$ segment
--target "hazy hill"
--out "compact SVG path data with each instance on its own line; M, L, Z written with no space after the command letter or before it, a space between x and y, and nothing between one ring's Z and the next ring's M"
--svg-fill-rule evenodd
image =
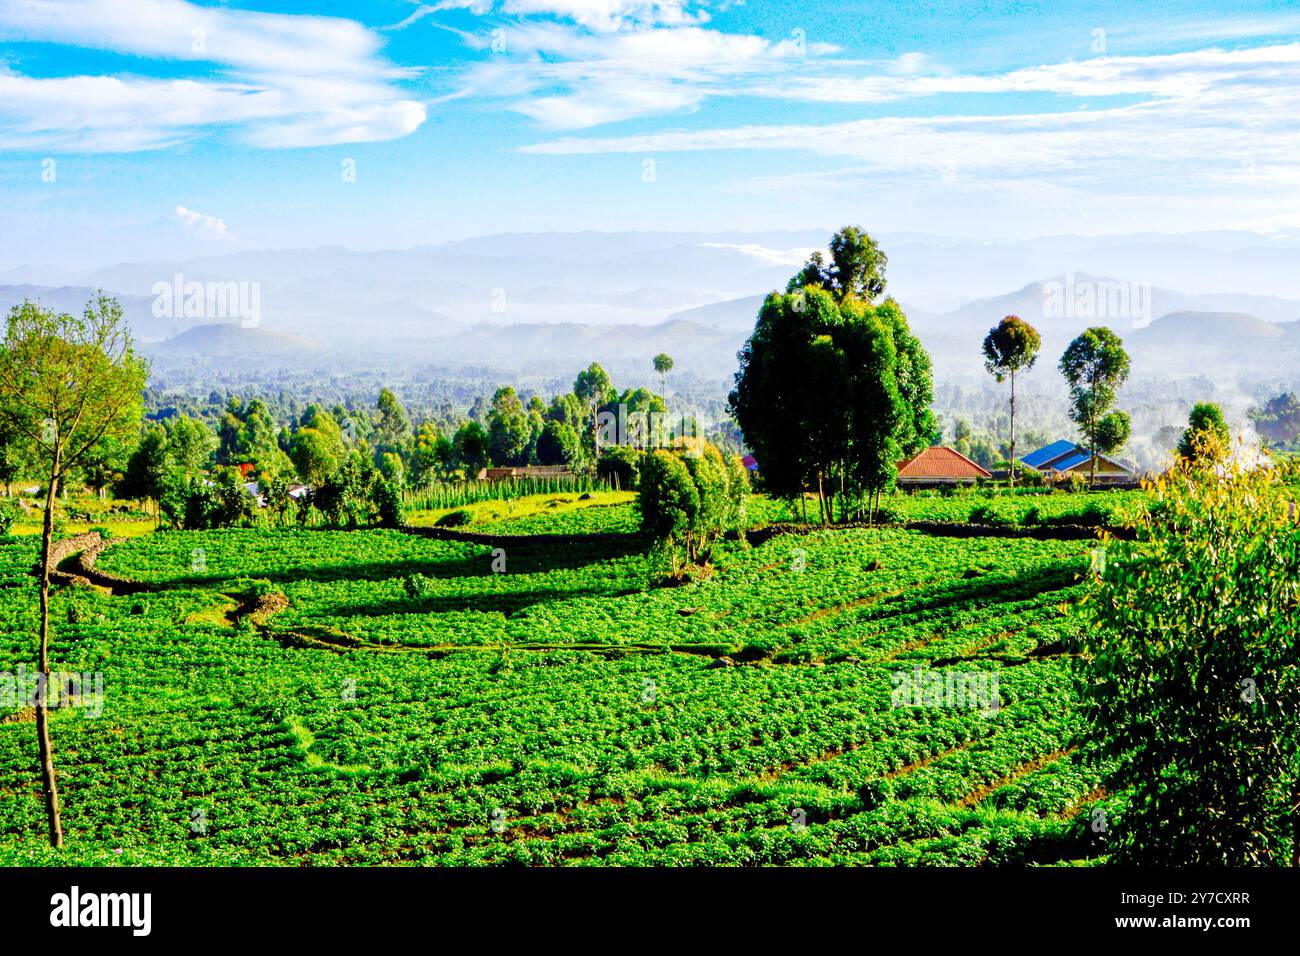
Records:
M1133 347L1150 347L1216 349L1247 348L1260 345L1275 345L1287 336L1284 327L1266 322L1251 314L1198 311L1182 311L1164 315L1147 327L1136 331L1129 337Z
M743 331L747 333L753 328L758 311L766 297L767 293L715 303L673 313L668 317L667 322L687 321L706 326L712 326L722 330Z
M319 350L319 344L305 338L260 328L244 328L234 323L214 323L197 326L161 342L145 346L143 350L148 353L172 356L186 354L212 359L258 359L272 356L287 360Z
M1149 287L1149 304L1146 298L1148 291L1118 278L1079 273L1071 275L1069 287L1065 273L1030 283L1010 293L976 300L936 317L935 321L947 328L989 328L1005 315L1016 314L1038 326L1080 328L1093 324L1107 325L1119 331L1125 328L1134 329L1164 315L1180 312L1246 313L1272 323L1300 320L1300 301L1276 296L1233 293L1193 294L1160 287ZM1066 288L1074 288L1076 304L1086 283L1095 289L1095 310L1093 316L1063 314L1055 305L1066 298ZM1111 301L1108 290L1122 284L1128 286L1130 308L1109 315L1106 301ZM1059 298L1053 298L1051 283L1055 283Z

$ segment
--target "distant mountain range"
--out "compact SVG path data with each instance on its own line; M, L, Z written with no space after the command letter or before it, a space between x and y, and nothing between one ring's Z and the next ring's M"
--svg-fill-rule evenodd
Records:
M827 242L829 229L781 232L696 234L663 232L506 234L402 250L355 251L339 247L242 252L176 262L124 263L78 274L31 270L42 281L0 285L0 309L29 297L60 310L79 312L93 287L116 294L138 340L163 355L251 356L331 355L408 362L416 357L497 367L541 360L640 360L662 350L708 374L731 368L766 293L784 286L810 251ZM1134 349L1160 351L1163 363L1176 367L1180 358L1209 349L1229 349L1229 363L1242 359L1241 343L1269 342L1277 347L1245 351L1269 368L1295 361L1295 333L1285 330L1300 317L1300 243L1295 236L1226 232L1175 236L1049 237L1032 241L994 242L905 234L879 237L887 253L889 286L938 363L978 370L980 340L1002 316L1016 313L1041 328L1045 354L1059 350L1079 329L1095 323L1114 327ZM155 286L172 287L181 283L232 283L256 290L260 307L256 328L244 329L228 314L154 315ZM23 270L7 270L0 278L22 279ZM1078 296L1094 289L1091 306Z

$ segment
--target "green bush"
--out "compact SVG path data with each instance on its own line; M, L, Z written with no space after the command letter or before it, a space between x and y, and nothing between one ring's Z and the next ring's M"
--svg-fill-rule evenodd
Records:
M1172 866L1286 865L1300 855L1296 773L1300 760L1300 648L1294 626L1300 615L1300 529L1283 486L1286 476L1266 469L1223 475L1185 464L1156 484L1157 503L1147 512L1125 518L1135 540L1109 541L1094 553L1092 588L1082 607L1085 624L1080 668L1086 712L1114 769L1110 786L1131 791L1123 827L1114 827L1115 863Z
M980 504L972 508L969 517L969 523L976 524L1003 527L1008 527L1020 524L1022 519L1018 507L1012 502L1005 502L1001 500L991 500L986 503Z
M626 446L612 446L602 449L597 465L597 476L608 483L612 487L622 490L632 490L638 487L640 470L646 454L638 449Z
M441 516L434 524L440 527L458 527L470 524L473 519L472 513L464 509L458 509Z
M401 528L405 523L404 507L400 479L393 479L377 473L372 481L371 496L377 511L380 526L390 528Z
M641 529L655 539L670 556L677 574L677 548L683 549L688 564L704 564L710 559L714 545L726 530L739 528L744 522L749 485L747 471L735 456L729 463L715 446L707 444L699 455L684 457L660 449L647 456L642 468L638 505Z

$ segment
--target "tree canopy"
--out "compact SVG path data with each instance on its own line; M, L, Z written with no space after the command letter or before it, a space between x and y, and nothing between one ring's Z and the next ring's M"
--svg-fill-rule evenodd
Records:
M823 520L846 520L869 510L862 498L877 495L895 481L897 461L934 443L940 432L931 407L933 388L930 360L894 299L875 304L870 300L883 289L883 257L866 234L853 230L831 246L845 255L864 257L866 264L844 265L847 284L816 280L797 288L794 284L809 276L807 269L794 278L790 291L766 297L753 332L742 349L729 407L759 463L766 489L779 496L796 500L809 488L816 490Z
M1203 402L1195 405L1189 414L1189 425L1182 435L1178 448L1178 455L1184 459L1204 459L1218 461L1226 457L1230 449L1230 432L1221 408L1215 403Z
M1117 398L1117 390L1128 380L1130 361L1120 338L1107 327L1093 327L1084 331L1070 343L1060 361L1059 367L1069 386L1071 417L1088 441L1091 456L1091 478L1095 480L1096 454L1116 451L1128 440L1128 416L1108 415Z

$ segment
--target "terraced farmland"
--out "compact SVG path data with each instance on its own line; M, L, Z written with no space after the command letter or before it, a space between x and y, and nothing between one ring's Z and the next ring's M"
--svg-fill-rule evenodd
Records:
M655 586L643 543L634 536L575 539L580 532L624 530L614 518L625 502L566 507L550 527L568 538L472 543L398 531L248 530L154 534L113 545L98 560L102 570L154 586L140 595L65 588L54 596L56 668L105 674L103 715L68 707L51 719L69 845L61 859L79 862L305 864L955 864L1092 861L1104 854L1104 840L1086 824L1100 793L1097 769L1086 762L1068 672L1073 621L1068 612L1090 546L1084 541L939 537L898 529L817 530L726 542L710 576L679 587ZM0 725L0 863L48 862L31 724L18 717ZM0 671L31 661L36 610L31 589L1 587ZM994 692L993 701L923 697L900 706L899 686L951 687L954 679ZM36 548L10 541L0 547L0 585L20 583ZM481 530L536 535L548 527L542 518L483 520Z

